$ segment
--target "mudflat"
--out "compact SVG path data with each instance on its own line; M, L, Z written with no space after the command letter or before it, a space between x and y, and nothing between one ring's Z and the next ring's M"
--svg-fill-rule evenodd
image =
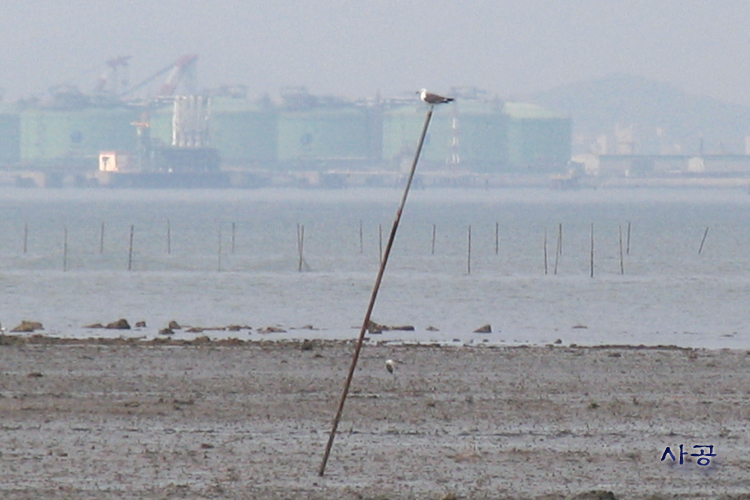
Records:
M538 499L577 498L656 499L677 498L714 499L749 498L750 486L750 355L744 351L622 347L530 347L365 345L324 477L317 475L331 423L351 359L352 342L222 342L56 341L44 338L0 338L0 498L7 500L205 499ZM384 367L387 358L397 361L393 375Z

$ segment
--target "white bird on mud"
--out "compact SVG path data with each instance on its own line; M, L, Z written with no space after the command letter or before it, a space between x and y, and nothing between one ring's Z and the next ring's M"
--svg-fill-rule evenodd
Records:
M421 89L421 90L417 92L420 96L421 100L427 103L432 105L452 102L455 99L451 98L442 96L429 92L425 89Z
M394 374L395 366L395 361L391 359L387 359L385 363L385 366L388 372L392 374L393 372Z

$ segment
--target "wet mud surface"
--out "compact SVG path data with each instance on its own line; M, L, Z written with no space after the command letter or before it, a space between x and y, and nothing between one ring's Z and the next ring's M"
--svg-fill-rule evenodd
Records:
M352 343L296 342L217 342L19 341L5 336L0 347L0 497L7 500L205 499L564 499L577 498L658 499L674 498L733 499L750 490L749 432L750 356L744 351L713 351L671 348L587 347L464 347L365 345L325 475L317 474L353 349ZM713 445L709 466L698 466L695 445ZM384 368L387 358L397 361L393 375ZM661 459L668 445L677 459ZM680 444L688 453L679 464Z

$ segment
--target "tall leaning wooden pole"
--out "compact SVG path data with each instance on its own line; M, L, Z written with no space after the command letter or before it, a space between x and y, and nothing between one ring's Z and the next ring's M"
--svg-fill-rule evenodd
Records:
M431 105L426 115L422 132L400 203L398 208L386 246L364 318L350 367L328 439L323 458L319 471L319 476L323 476L332 447L356 367L374 306L388 260L395 238L402 214L413 179L435 105Z

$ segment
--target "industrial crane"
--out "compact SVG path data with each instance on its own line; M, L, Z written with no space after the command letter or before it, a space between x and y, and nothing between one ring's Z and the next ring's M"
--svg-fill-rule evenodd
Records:
M128 83L128 75L129 61L133 56L119 56L106 61L107 70L100 77L94 90L98 94L108 93L114 95L118 95L121 89L127 87Z
M129 95L152 82L164 74L169 73L167 78L156 95L155 98L166 97L171 97L180 83L194 76L195 63L199 56L192 54L188 54L181 57L175 62L164 68L163 68L139 83L131 87L118 95L118 97L124 97Z

